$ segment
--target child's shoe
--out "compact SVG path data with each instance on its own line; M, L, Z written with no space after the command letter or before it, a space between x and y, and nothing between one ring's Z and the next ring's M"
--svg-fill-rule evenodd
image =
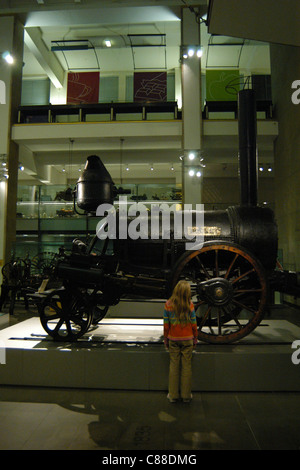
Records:
M177 401L177 399L174 399L170 397L170 394L168 394L167 397L170 403L176 403Z
M192 399L193 397L191 393L190 398L183 398L183 402L185 403L189 403Z

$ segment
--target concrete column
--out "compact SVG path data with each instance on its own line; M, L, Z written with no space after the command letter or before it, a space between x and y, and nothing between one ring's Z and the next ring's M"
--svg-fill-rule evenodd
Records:
M278 121L279 133L274 145L275 191L275 211L279 232L279 248L282 252L284 269L300 271L300 150L300 134L299 130L300 120L300 106L297 102L300 96L300 47L277 45L270 45L271 60L272 94L275 116ZM294 81L299 81L295 88L292 88Z
M197 204L201 203L201 183L202 179L195 176L191 177L188 172L199 164L200 153L202 145L202 123L201 100L201 62L195 52L193 56L182 60L182 98L183 140L182 144L184 157L182 167L183 201L186 204ZM182 8L182 36L181 43L183 47L200 45L200 26L196 21L195 15L187 8ZM189 160L188 156L191 151L195 157L193 161Z
M4 244L3 251L3 263L7 262L10 258L11 248L15 240L16 228L16 208L17 194L18 172L18 146L11 139L11 129L12 123L17 122L17 109L21 101L22 68L23 64L23 37L24 31L23 26L17 19L12 16L0 17L0 28L1 32L0 43L0 52L8 51L14 56L14 64L7 64L0 56L0 80L5 86L5 103L0 104L0 154L5 154L7 157L7 161L9 177L7 181L5 208L5 212L3 215L4 222L0 226L0 230L1 240Z

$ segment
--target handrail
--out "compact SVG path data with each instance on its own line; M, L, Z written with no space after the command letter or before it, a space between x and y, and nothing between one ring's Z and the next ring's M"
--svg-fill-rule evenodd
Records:
M85 122L87 115L100 114L106 114L110 115L110 120L115 122L117 114L140 113L143 120L147 120L147 114L152 112L159 113L174 113L174 119L181 119L181 113L178 109L177 102L169 101L165 102L121 102L82 104L50 105L23 106L19 106L18 111L18 123L34 123L41 122L50 123L57 122L57 115L78 115L78 122Z

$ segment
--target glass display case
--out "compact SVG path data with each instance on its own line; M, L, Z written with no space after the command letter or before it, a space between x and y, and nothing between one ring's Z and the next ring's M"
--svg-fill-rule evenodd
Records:
M14 248L14 255L19 256L33 255L45 250L57 252L62 245L67 249L71 248L72 241L77 238L85 239L95 235L99 218L83 215L81 209L74 210L73 197L73 188L60 185L38 186L18 185L17 206L16 242ZM117 186L130 191L126 195L127 206L140 201L149 208L154 204L166 203L170 205L176 204L181 208L181 187L174 184L164 183L166 184L124 184ZM118 208L118 199L114 203Z

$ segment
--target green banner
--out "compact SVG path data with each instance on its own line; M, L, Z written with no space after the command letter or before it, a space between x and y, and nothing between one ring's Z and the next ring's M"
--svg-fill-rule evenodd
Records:
M240 82L241 78L238 70L206 70L206 101L233 101L237 100L237 94L240 88Z

